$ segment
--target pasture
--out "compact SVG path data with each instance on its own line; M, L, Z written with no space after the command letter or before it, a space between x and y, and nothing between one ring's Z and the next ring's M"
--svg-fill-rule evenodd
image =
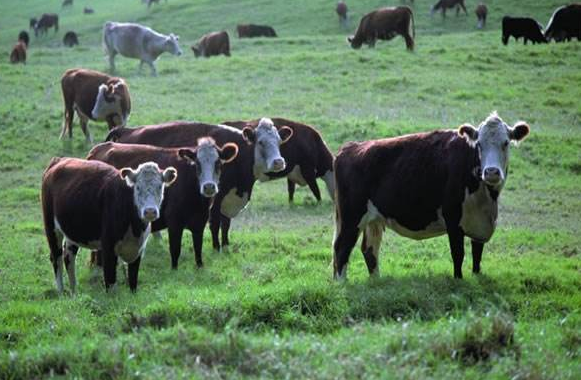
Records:
M490 0L487 28L476 30L475 0L466 0L469 15L428 16L432 0L415 0L416 50L409 54L400 36L389 42L378 42L375 49L352 50L345 41L364 13L399 0L348 0L351 18L348 31L340 29L332 0L170 0L153 5L150 10L138 0L75 0L74 5L61 10L61 0L0 2L0 332L0 379L25 379L58 376L81 378L224 378L581 379L581 42L524 46L511 40L507 47L501 45L500 20L505 14L532 16L545 25L560 0ZM107 64L100 42L102 25L106 20L139 22L167 34L178 33L184 56L162 55L157 63L158 78L137 71L138 61L117 56L117 74L127 80L133 100L129 127L185 119L212 123L279 116L316 126L334 153L342 143L444 128L455 128L467 121L477 126L494 109L509 125L521 119L531 124L531 135L511 152L510 176L501 196L498 229L484 250L481 275L470 274L471 256L465 255L463 280L454 280L447 236L416 242L386 230L380 256L381 278L370 280L360 250L353 250L347 283L332 281L333 205L325 191L318 205L307 188L297 188L294 205L288 205L285 180L256 184L249 206L232 223L229 251L213 253L208 228L204 240L204 269L195 266L189 234L185 234L179 271L171 271L166 232L162 241L150 240L142 265L137 294L130 294L119 265L119 284L113 293L105 293L101 273L88 267L89 252L83 249L77 258L78 294L58 296L43 228L39 196L42 172L52 156L84 157L89 151L75 117L72 141L59 141L63 110L59 79L66 68L83 67L106 72ZM31 40L26 65L10 65L8 58L19 31L28 27L28 19L44 12L59 12L60 32ZM189 47L204 33L223 29L230 32L232 57L195 58ZM245 22L273 25L280 38L238 40L234 25ZM68 29L78 32L80 46L63 48L62 37ZM89 123L96 142L108 133L104 124ZM95 14L83 15L83 6L93 7Z

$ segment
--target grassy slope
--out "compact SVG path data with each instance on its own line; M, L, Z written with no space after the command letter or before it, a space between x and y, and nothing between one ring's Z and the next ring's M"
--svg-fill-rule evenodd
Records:
M138 1L103 0L90 2L76 1L73 9L61 11L61 32L40 41L33 38L26 67L0 63L0 203L0 378L72 373L92 377L218 376L448 378L579 378L581 313L579 239L581 231L579 186L581 135L580 44L532 46L500 45L499 21L503 14L530 14L545 23L558 1L488 1L491 13L487 30L475 31L474 2L468 1L469 17L428 18L429 1L416 0L417 52L408 54L401 39L379 44L375 50L352 51L347 47L329 1L168 1L148 12ZM352 254L349 283L340 286L331 281L332 204L327 199L317 207L307 190L299 189L296 206L287 206L284 181L258 185L249 209L233 221L231 253L213 254L206 239L205 269L195 270L188 237L179 272L170 271L166 242L151 242L142 268L138 295L131 295L123 285L112 296L103 292L100 274L91 273L82 254L77 262L80 284L77 297L56 297L41 221L38 192L42 170L52 155L86 155L78 127L71 145L57 141L63 112L58 79L65 69L78 66L106 70L100 43L100 27L105 20L140 21L162 31L180 33L184 50L204 32L222 28L232 31L237 22L263 22L276 26L280 40L232 40L233 57L195 60L189 51L181 58L161 56L158 79L137 73L135 60L118 59L119 74L129 81L134 103L133 126L182 118L215 122L277 114L317 125L334 151L343 142L438 128L452 128L463 122L478 123L494 108L509 122L526 119L533 128L532 136L513 152L510 178L502 198L499 230L485 249L482 277L469 275L468 255L465 281L453 281L446 237L416 243L386 232L380 264L383 278L369 282L359 250ZM0 56L7 57L14 38L30 16L59 9L61 1L25 1L1 5ZM64 30L78 30L83 46L70 50L59 46ZM351 6L355 18L386 1L359 1ZM81 15L82 6L89 3L97 12L92 16ZM105 134L104 126L92 126L96 139ZM505 341L514 328L514 343Z

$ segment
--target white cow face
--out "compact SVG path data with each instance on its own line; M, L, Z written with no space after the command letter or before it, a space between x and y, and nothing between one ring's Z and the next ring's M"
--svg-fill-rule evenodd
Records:
M178 42L179 40L179 36L175 35L172 32L168 37L167 35L164 45L164 50L174 55L179 56L183 53L180 47Z
M223 165L232 161L238 156L238 146L234 143L227 143L220 148L216 144L214 140L210 138L202 138L198 140L198 145L194 150L185 148L179 150L178 155L187 161L190 166L195 166L200 188L199 190L201 195L207 197L213 197L218 193L219 189L218 185Z
M280 146L288 141L293 136L293 131L291 128L284 126L277 130L270 118L262 118L257 126L254 130L248 127L243 129L243 134L246 140L255 144L254 154L255 158L255 167L258 167L261 173L272 172L279 172L285 169L286 163L280 152Z
M471 144L475 145L479 151L481 164L481 179L488 185L498 190L502 188L506 179L509 157L509 150L510 142L516 143L522 140L529 134L530 128L526 122L517 122L512 128L503 122L503 121L494 111L485 121L481 123L478 129L469 124L465 124L460 127L458 133L466 139Z
M115 126L124 126L127 121L127 117L126 112L123 108L122 101L124 90L123 92L121 86L126 86L124 81L121 80L116 83L107 85L103 84L99 86L99 89L91 115L94 120L101 121L106 121Z
M161 205L163 200L163 195L165 187L170 185L177 179L177 172L175 168L169 167L162 172L156 163L152 162L147 162L142 164L135 170L128 168L124 168L120 170L120 175L126 182L127 186L133 188L133 193L134 203L138 211L140 219L147 223L151 222L159 218Z

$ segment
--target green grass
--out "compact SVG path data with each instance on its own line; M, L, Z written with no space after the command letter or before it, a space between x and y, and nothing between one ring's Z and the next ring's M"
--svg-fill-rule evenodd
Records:
M0 123L0 379L41 378L62 375L81 378L231 378L574 379L581 377L581 217L581 43L524 46L511 41L507 47L500 44L500 20L504 14L533 16L544 24L560 1L488 1L490 16L486 30L476 30L475 1L467 1L470 16L428 17L431 1L416 0L414 7L417 33L416 52L407 53L402 38L378 43L376 49L350 50L334 13L334 1L169 0L148 10L137 0L75 1L73 8L60 11L60 0L0 3ZM345 141L377 138L480 122L494 109L510 124L523 118L532 126L531 136L512 152L510 177L502 195L498 230L484 251L482 276L469 275L470 257L465 258L465 280L454 280L446 237L417 242L386 232L380 257L381 279L370 280L359 250L353 251L347 284L332 282L331 243L334 228L332 203L327 197L318 205L306 188L299 188L294 205L288 205L285 181L257 184L249 207L233 221L229 253L212 253L208 231L204 243L204 269L195 269L190 238L186 236L179 271L171 271L166 237L162 242L151 241L141 269L138 293L131 295L120 272L120 284L112 294L105 293L101 273L91 270L84 249L77 260L79 288L75 296L56 294L38 199L42 171L53 155L85 156L88 151L75 121L73 142L58 141L63 109L58 79L68 67L107 69L100 42L101 25L108 20L143 22L161 31L180 34L184 57L162 56L158 62L159 78L137 73L137 61L118 57L118 74L128 80L133 102L131 126L180 119L214 122L281 115L317 126L334 152ZM61 13L61 31L41 39L32 38L26 67L6 63L18 31L27 28L29 17L52 11ZM231 32L232 58L195 59L188 47L203 33L224 28ZM239 21L272 24L281 37L276 39L237 40L233 29ZM351 30L361 15L376 7L399 1L362 0L348 3L352 11ZM78 31L82 45L71 50L61 46L62 35L69 29ZM106 126L91 124L96 141L106 135ZM85 4L94 7L95 15L82 15Z

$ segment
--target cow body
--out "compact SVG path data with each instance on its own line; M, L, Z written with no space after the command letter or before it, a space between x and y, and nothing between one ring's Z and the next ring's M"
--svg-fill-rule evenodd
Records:
M217 32L209 33L200 38L195 45L191 47L196 57L200 56L205 57L216 56L222 54L226 56L230 56L230 47L229 36L226 31Z
M413 14L412 10L406 6L399 6L401 7L382 8L367 14L361 20L355 35L347 39L353 49L361 48L362 44L366 44L370 47L374 47L377 40L390 40L400 34L405 40L407 49L411 51L414 49L415 28Z
M439 10L441 10L443 18L445 18L447 9L451 9L456 7L456 16L458 16L461 8L462 8L467 16L467 11L463 0L440 0L432 7L431 12L432 15Z
M14 46L11 52L10 57L10 62L14 64L19 63L27 64L26 63L26 44L22 41L18 41Z
M339 22L342 27L346 27L347 26L348 14L348 8L346 2L342 0L337 3L335 10L339 18Z
M70 69L65 72L61 80L61 84L65 109L63 125L60 138L64 137L68 131L68 137L72 139L72 124L75 110L79 118L82 130L87 140L92 143L92 137L87 126L88 120L107 122L109 129L119 126L125 126L131 111L131 101L127 84L123 79L111 76L96 71L84 69Z
M141 164L136 170L125 168L120 171L109 165L104 163L73 158L57 158L52 160L43 175L41 197L45 231L51 253L51 258L58 291L63 292L62 272L63 268L63 254L71 288L74 292L76 284L75 269L75 258L79 247L102 251L105 287L110 288L116 281L116 267L118 257L128 263L128 275L130 290L135 291L137 287L137 279L140 262L150 230L150 223L158 217L164 189L175 180L177 173L172 167L161 172L156 164L152 163Z
M514 17L505 16L502 20L502 43L507 46L510 36L514 37L517 42L520 37L523 37L525 46L529 40L533 42L533 44L540 43L546 43L547 41L543 33L543 27L535 19L524 17L512 18Z
M19 33L18 37L18 41L22 41L26 46L27 49L30 41L30 40L28 32L24 30L23 30Z
M64 35L63 40L63 44L68 47L72 47L79 44L77 35L76 33L72 31L69 31Z
M345 278L349 256L361 232L364 234L361 247L370 275L378 274L378 255L383 231L386 226L403 236L415 239L423 239L448 234L454 265L454 277L462 278L462 264L464 253L463 239L465 235L472 240L473 272L479 273L483 244L490 239L495 229L498 209L497 201L507 176L509 142L522 140L529 132L529 126L521 121L512 128L506 125L496 114L491 114L477 129L467 124L460 127L458 131L446 130L357 143L347 143L341 149L335 160L336 190L336 229L334 243L334 278Z
M117 53L125 57L140 59L140 71L145 62L150 66L153 76L157 75L155 62L164 51L178 56L183 53L178 44L179 37L172 33L169 35L163 35L147 27L138 24L128 23L106 22L103 28L103 43L106 53L109 57L110 69L113 73L115 69L114 59Z
M49 28L54 27L55 33L58 32L59 25L59 18L57 14L49 13L44 13L40 18L34 26L35 36L46 34Z
M545 35L548 41L553 39L557 42L569 41L573 38L577 38L577 40L581 40L581 3L576 3L560 7L556 9L548 23Z
M277 37L275 30L271 26L248 24L241 24L237 26L238 37L241 38L267 37Z
M486 22L488 11L488 7L487 9L486 5L481 3L476 8L475 13L477 17L478 23L478 28L481 29L486 26Z

